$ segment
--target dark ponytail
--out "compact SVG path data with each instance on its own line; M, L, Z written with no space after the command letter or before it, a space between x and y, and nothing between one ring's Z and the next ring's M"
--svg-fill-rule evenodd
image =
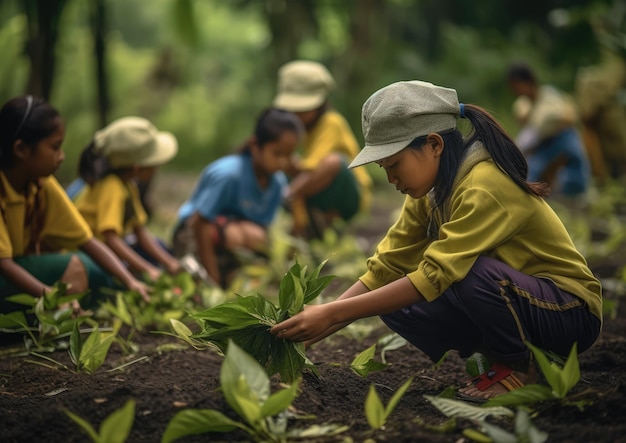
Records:
M88 146L84 148L80 156L78 164L78 175L87 183L91 185L99 180L111 172L112 172L107 160L103 155L99 154L95 151L95 145L93 140Z
M499 168L505 173L521 188L529 194L536 196L543 197L549 193L547 183L535 182L529 182L527 179L528 167L526 159L515 143L501 125L485 110L475 105L464 104L464 116L473 124L474 131L465 145L470 145L477 140L481 141Z

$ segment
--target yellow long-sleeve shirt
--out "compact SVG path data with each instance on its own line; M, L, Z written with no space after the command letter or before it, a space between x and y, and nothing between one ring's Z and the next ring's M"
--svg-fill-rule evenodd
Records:
M427 300L432 301L452 285L465 277L478 257L482 255L492 257L528 275L550 279L560 288L584 300L593 314L602 319L601 286L588 267L584 258L576 249L565 227L549 205L542 199L527 194L499 169L491 159L487 158L474 164L466 174L457 177L447 206L449 213L434 239L428 235L431 218L431 200L428 195L417 200L407 196L399 218L379 244L375 253L368 261L368 270L360 279L371 290L382 286L404 276L408 277L416 288Z

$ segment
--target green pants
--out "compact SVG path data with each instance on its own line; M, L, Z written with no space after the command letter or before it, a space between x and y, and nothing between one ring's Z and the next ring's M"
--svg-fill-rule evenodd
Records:
M337 211L343 220L348 221L358 212L360 203L360 192L358 183L355 176L351 170L347 168L347 163L344 161L341 169L333 181L328 187L311 197L307 201L307 206L318 209L324 212Z
M87 273L90 293L81 300L81 307L86 308L95 307L100 299L106 296L101 292L101 288L112 288L116 286L111 277L103 270L86 254L80 251L69 253L54 253L13 258L15 262L43 283L47 285L52 285L58 281L65 271L72 256L78 256L85 268ZM12 284L4 277L0 275L0 312L5 313L26 309L23 305L13 303L5 300L7 296L25 292Z

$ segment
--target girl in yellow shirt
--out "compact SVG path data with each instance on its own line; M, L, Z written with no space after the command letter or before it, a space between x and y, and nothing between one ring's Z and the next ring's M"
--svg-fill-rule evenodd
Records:
M312 306L271 329L278 337L312 344L359 318L380 315L388 326L437 362L448 350L457 350L463 358L480 351L493 363L491 369L458 391L460 396L480 401L521 386L535 377L526 340L543 349L565 356L576 342L580 352L589 348L598 337L602 323L600 283L593 275L559 219L542 197L548 192L545 184L526 181L527 166L523 154L497 122L480 107L458 103L457 91L420 81L393 83L373 94L363 106L362 121L366 145L350 166L375 162L386 171L389 182L407 197L399 219L389 230L368 262L368 271L334 302ZM464 139L457 128L457 117L467 118L475 129Z
M5 103L0 111L0 308L3 313L24 308L4 300L7 295L23 292L39 297L47 294L55 282L60 281L70 284L69 293L76 293L91 289L93 294L97 294L101 286L112 286L112 280L103 270L116 277L130 289L139 291L147 299L147 287L132 276L110 250L93 236L92 232L71 202L53 175L64 159L62 145L65 133L64 122L58 111L40 98L29 95L14 98Z
M157 280L163 269L172 274L181 271L181 264L157 240L146 227L147 216L139 196L137 181L147 182L151 179L158 167L172 159L177 151L177 140L171 133L159 131L148 120L138 117L124 117L115 121L96 133L92 142L82 153L80 163L80 174L87 184L85 188L76 198L76 206L96 236L107 244L121 260L127 264L130 270L139 275L144 275L151 281ZM129 234L133 234L136 239L136 248L132 247L124 238Z

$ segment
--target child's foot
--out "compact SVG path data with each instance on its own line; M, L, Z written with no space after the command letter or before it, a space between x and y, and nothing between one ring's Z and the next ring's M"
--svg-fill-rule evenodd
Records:
M519 388L527 384L531 384L536 382L537 376L534 366L529 366L528 372L514 371L510 368L501 364L494 364L484 373L470 381L465 387L458 389L457 396L464 400L478 402L482 402Z

